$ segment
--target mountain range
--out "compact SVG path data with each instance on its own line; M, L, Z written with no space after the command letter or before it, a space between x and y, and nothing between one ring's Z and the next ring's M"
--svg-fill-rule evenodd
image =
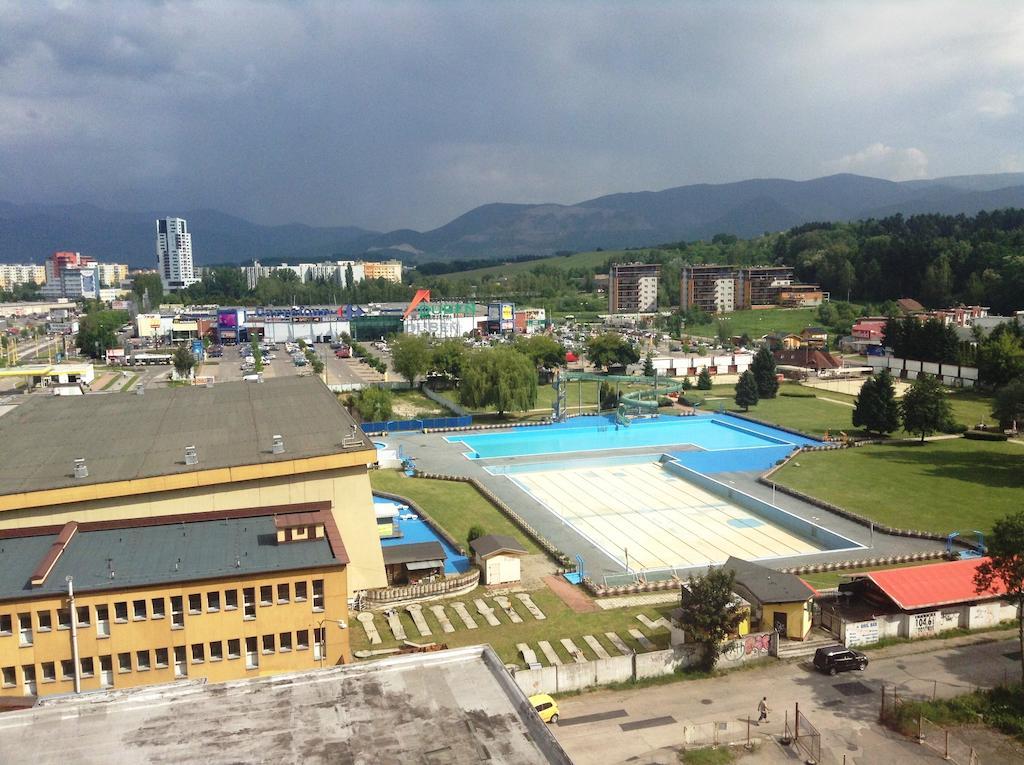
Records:
M896 182L844 173L806 181L756 179L724 184L696 184L656 191L611 194L571 205L494 203L477 207L438 228L426 232L404 229L383 233L349 226L261 225L211 209L172 213L188 218L196 263L311 261L347 256L398 257L411 262L553 253L557 251L648 246L664 242L708 238L720 232L749 237L813 221L839 221L923 213L972 214L982 210L1024 206L1024 172ZM61 205L0 203L0 262L40 262L54 250L76 250L103 260L139 266L155 266L155 218L170 213L109 211L85 204Z

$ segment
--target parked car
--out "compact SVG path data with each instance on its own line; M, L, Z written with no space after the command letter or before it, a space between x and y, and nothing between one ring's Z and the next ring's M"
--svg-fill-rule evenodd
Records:
M343 345L335 350L335 356L338 358L351 358L351 348Z
M830 675L834 675L838 672L856 669L862 671L866 669L869 660L865 654L841 645L818 648L814 655L813 664L817 669Z
M547 723L557 723L559 716L557 704L549 694L538 694L529 697L529 701L542 720Z

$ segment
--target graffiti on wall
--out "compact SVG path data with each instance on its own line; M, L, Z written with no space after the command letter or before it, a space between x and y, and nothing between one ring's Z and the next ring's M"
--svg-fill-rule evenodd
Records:
M756 658L760 658L768 655L771 645L771 633L765 633L756 635L749 635L744 638L734 640L725 645L721 653L722 658L730 662L738 662Z

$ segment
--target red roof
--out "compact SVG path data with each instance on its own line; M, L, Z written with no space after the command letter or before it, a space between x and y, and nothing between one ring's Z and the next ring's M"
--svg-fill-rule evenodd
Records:
M912 567L898 568L868 573L862 576L869 579L898 606L905 610L911 610L973 601L1003 595L1006 591L1005 586L999 584L987 591L979 593L975 589L974 576L978 566L989 558L974 558Z

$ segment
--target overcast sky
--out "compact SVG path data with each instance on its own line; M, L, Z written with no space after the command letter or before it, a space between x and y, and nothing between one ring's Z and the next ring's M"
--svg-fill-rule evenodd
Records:
M1024 170L1024 2L834 2L474 2L164 2L137 0L103 3L0 0L0 199L16 202L89 202L112 208L177 211L206 207L267 221L429 229L486 202L575 202L607 193L761 177L810 178L841 171L895 179Z

